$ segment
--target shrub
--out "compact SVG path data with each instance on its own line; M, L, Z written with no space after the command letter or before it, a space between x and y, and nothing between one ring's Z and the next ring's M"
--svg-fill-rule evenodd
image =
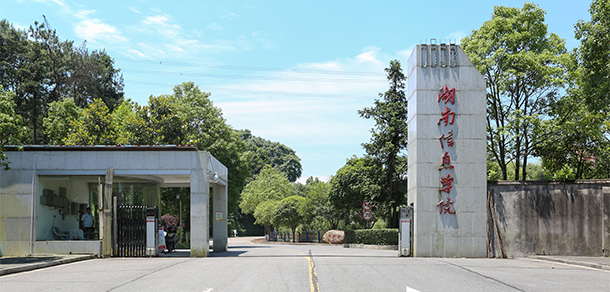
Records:
M557 181L571 181L575 180L575 176L576 176L573 169L567 165L564 165L561 170L560 170L556 173L555 174L553 178Z
M346 243L355 244L385 245L398 245L398 241L399 229L366 229L364 230L345 230L345 237Z

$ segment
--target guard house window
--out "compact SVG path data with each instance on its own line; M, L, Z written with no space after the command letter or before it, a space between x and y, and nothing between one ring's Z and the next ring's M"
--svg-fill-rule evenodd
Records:
M104 185L104 177L100 176L39 176L38 188L37 221L37 241L56 240L99 240L99 226L98 185ZM160 184L155 181L132 177L126 177L114 176L112 195L116 197L118 205L147 206L160 206ZM86 233L81 219L89 206L94 219L94 231Z
M97 211L98 197L97 191L98 181L103 183L103 177L93 176L40 176L38 181L37 228L37 240L41 241L50 240L75 240L96 239L99 219ZM88 207L92 208L92 214L94 217L94 234L83 234L84 227L81 220L83 214L85 214Z

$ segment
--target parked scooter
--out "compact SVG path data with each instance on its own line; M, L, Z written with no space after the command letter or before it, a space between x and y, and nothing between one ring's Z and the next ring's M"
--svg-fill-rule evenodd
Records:
M177 239L177 227L173 226L169 226L166 231L165 239L166 249L167 247L167 252L170 253L176 249Z

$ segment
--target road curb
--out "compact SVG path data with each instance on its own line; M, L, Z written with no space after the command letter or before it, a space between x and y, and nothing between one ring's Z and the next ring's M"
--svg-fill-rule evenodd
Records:
M352 248L367 249L386 250L398 250L398 245L377 245L357 244L344 244L343 247L346 248Z
M595 263L580 261L567 259L550 257L542 256L530 256L527 258L542 260L555 262L569 264L576 265L603 270L610 271L610 266Z
M20 265L18 266L0 269L0 276L33 270L43 268L64 264L80 261L96 258L92 255L84 255L82 256L76 256L52 261L36 263Z

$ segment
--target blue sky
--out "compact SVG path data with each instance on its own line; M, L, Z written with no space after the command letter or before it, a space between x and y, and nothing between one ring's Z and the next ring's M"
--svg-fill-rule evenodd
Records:
M220 107L227 122L235 129L250 129L254 135L285 144L295 150L302 161L304 177L334 175L351 155L363 155L362 143L369 141L373 122L359 118L357 110L372 105L375 98L388 89L383 70L394 58L405 64L409 55L415 45L430 39L458 41L489 19L494 5L522 7L524 1L290 1L180 1L116 0L94 1L43 0L0 0L0 19L6 19L18 27L27 28L36 21L43 22L43 13L62 40L73 40L77 46L85 40L89 50L104 50L115 59L115 68L120 68L125 80L125 97L144 105L150 96L171 93L174 85L193 80L202 90L210 93L215 106ZM579 44L574 38L573 25L580 19L589 20L589 1L536 1L546 12L548 29L565 39L568 48L573 48Z

